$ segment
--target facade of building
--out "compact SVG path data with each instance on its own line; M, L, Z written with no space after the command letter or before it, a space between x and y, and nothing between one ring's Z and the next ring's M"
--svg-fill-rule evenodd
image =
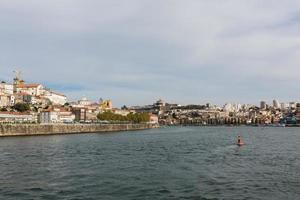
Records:
M132 110L128 110L116 109L112 109L112 112L116 114L123 115L121 116L126 116L130 113L134 113L136 112Z
M7 95L1 95L0 93L0 107L5 107L10 106L11 100L10 102L10 97Z
M43 94L44 94L44 87L40 84L20 84L15 86L16 88L16 93L25 93L29 95L35 96L39 96Z
M28 113L9 112L0 112L0 122L12 123L19 122L37 122L37 119L35 115Z
M85 97L82 98L82 99L78 101L78 105L81 106L88 106L92 104L92 102Z
M59 114L59 121L62 123L70 123L74 122L75 118L75 114L74 114L70 111L60 111Z
M280 108L280 104L278 100L273 100L273 107L276 109Z
M265 101L261 101L260 104L260 109L266 109L267 107L267 105Z
M87 119L87 109L83 108L75 108L73 111L75 115L75 121L86 121Z
M153 124L158 124L159 123L159 119L157 115L150 114L150 123Z
M12 84L8 84L4 82L1 82L0 85L0 94L12 95L13 93L13 86Z
M67 97L65 95L61 94L51 91L47 90L43 96L44 97L49 99L53 104L58 105L64 105L67 101Z
M58 112L51 110L47 110L40 112L39 118L39 122L42 123L58 123L59 121L59 117Z

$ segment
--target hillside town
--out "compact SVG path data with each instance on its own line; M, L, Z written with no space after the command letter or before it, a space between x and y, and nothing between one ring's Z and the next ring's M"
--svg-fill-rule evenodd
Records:
M117 116L133 116L130 118L126 118L126 120L133 118L133 122L140 122L138 113L135 116L135 110L129 110L114 108L111 100L103 100L101 97L98 102L94 102L85 97L84 97L77 101L72 102L68 101L67 96L47 88L43 85L39 83L26 83L21 77L21 72L17 71L12 83L7 83L4 81L0 81L0 123L76 123L74 122L83 123L108 123L111 121L103 120L99 120L99 116L101 119L101 113L112 113L113 117ZM149 118L143 118L143 122L146 121L150 123L158 123L158 117L149 113Z
M94 102L85 97L73 102L68 101L67 96L61 93L52 90L39 83L27 83L21 77L21 72L15 70L15 77L11 83L7 83L3 81L0 82L0 123L98 123L127 122L139 122L158 123L162 125L259 125L282 126L298 126L300 123L300 103L296 102L282 103L274 99L270 106L266 101L261 101L259 106L248 104L243 104L227 103L223 106L212 105L208 103L204 105L184 105L167 103L161 99L151 105L114 108L111 100L103 100L101 97L98 102Z

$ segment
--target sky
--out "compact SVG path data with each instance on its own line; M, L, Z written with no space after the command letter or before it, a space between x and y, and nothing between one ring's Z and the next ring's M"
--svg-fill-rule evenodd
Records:
M71 101L85 97L95 100L100 98L112 100L114 106L151 104L160 98L172 103L189 104L202 104L209 102L216 104L223 104L227 102L254 103L264 100L296 101L300 99L300 0L278 0L154 0L9 0L0 0L0 80L12 82L13 70L22 70L22 78L29 83L41 83L47 87L66 94Z

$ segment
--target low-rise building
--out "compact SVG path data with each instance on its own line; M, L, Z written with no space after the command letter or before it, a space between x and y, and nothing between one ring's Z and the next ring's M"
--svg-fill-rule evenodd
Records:
M0 122L12 123L19 122L29 122L27 123L37 122L37 118L36 115L32 114L28 112L28 113L10 112L0 112Z
M8 84L4 82L1 82L0 85L0 94L12 95L13 93L13 86L12 84Z
M16 87L16 93L25 93L29 95L35 96L39 96L43 94L44 92L44 87L40 84L23 84L25 83L14 86Z
M0 107L6 107L11 105L10 97L7 95L3 95L5 94L1 95L0 93Z
M150 115L150 123L153 124L158 124L159 123L159 119L157 115L151 114Z
M42 123L58 123L59 121L59 117L58 112L54 111L50 109L49 110L45 110L41 112L40 111L39 118L39 122Z
M67 101L67 97L63 94L62 94L48 90L46 90L44 95L42 96L46 98L47 98L55 105L64 105Z
M115 114L118 114L124 116L126 116L130 113L135 113L135 111L134 110L130 110L118 109L114 108L113 110L112 108L112 112Z
M75 121L86 121L87 119L87 109L85 108L75 108L74 107L73 112L75 115Z
M75 118L75 114L74 114L70 111L60 111L59 114L59 121L62 123L70 123L74 122Z

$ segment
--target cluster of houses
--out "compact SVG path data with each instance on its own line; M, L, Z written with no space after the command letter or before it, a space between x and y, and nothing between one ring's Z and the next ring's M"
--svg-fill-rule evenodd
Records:
M97 114L102 110L112 109L112 104L110 100L97 103L93 103L85 98L82 99L77 102L67 103L67 97L63 94L61 94L45 87L41 84L25 83L18 74L14 79L12 84L4 82L5 81L0 82L0 122L34 122L47 123L74 122L75 120L80 121L97 120ZM27 104L35 108L35 110L31 109L25 112L16 112L13 108L17 103Z
M89 101L86 97L74 102L68 102L66 96L64 95L49 89L40 84L25 83L25 81L20 78L20 73L18 73L14 79L12 84L4 82L5 81L0 82L0 122L3 123L69 123L78 122L87 123L98 122L97 115L102 112L109 111L113 112L113 113L125 116L131 113L135 113L135 110L129 109L123 109L113 108L111 100L103 100L101 99L97 102ZM30 106L30 109L24 112L18 112L13 107L18 104L25 104ZM158 117L154 115L150 114L150 123L158 123Z
M167 103L162 100L159 100L151 105L141 106L134 106L130 108L138 112L149 112L159 115L159 124L174 125L182 124L180 125L226 125L224 124L233 125L237 124L254 125L300 125L300 103L295 102L285 103L280 103L276 100L273 101L273 105L269 105L263 101L261 102L259 107L251 104L240 104L228 103L221 107L209 104L203 105L184 105Z

